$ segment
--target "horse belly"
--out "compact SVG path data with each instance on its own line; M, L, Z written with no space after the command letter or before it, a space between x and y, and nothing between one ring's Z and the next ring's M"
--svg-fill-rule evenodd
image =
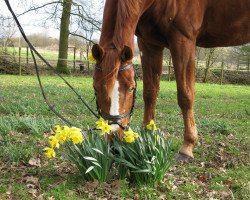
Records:
M135 35L152 44L160 46L167 46L168 43L167 40L166 36L161 33L158 28L157 28L152 25L149 26L147 25L138 24L137 27Z
M236 0L225 0L223 1L216 1L216 4L213 0L213 5L210 5L204 17L204 21L199 35L197 39L197 46L208 47L233 46L244 44L250 42L250 0L234 1Z

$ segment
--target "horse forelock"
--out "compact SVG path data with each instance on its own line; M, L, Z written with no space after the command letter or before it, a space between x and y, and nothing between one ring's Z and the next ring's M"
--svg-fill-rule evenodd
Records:
M119 57L118 51L115 49L111 49L107 51L106 50L104 57L104 58L101 65L102 65L102 70L104 79L108 82L117 78L118 71L119 65L118 60L120 59L116 59Z

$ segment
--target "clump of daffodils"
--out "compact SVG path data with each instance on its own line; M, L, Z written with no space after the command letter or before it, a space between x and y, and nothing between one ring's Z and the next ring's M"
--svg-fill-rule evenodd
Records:
M131 182L144 185L146 184L157 185L164 177L166 172L169 168L174 154L171 144L166 138L163 132L157 129L154 120L152 120L147 124L145 129L136 128L134 132L131 128L124 130L122 138L119 134L113 134L112 141L107 140L107 135L111 134L112 128L108 120L101 118L96 123L96 129L87 131L82 134L81 129L74 127L62 126L55 126L54 131L54 135L50 136L48 141L49 147L44 148L45 154L48 158L52 158L56 157L56 149L64 150L63 154L65 158L75 164L84 180L89 181L97 180L101 182L106 182L113 179L118 176L122 179L125 178Z
M55 135L49 137L49 138L48 142L50 147L48 147L44 148L45 153L44 153L49 159L57 156L56 155L55 149L59 149L60 147L60 145L62 145L67 141L71 142L74 144L78 144L82 143L83 139L83 135L82 134L81 129L75 127L71 127L65 126L62 127L58 125L56 127L55 125L54 131Z

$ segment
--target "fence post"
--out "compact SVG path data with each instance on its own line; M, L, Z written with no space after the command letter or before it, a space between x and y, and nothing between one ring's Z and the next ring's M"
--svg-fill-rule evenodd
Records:
M82 55L81 48L79 52L80 57L80 61L82 61Z
M220 84L222 85L223 84L224 72L224 61L222 61L221 66L221 75Z
M29 56L28 58L29 54L29 47L26 47L26 63L28 67L29 61Z
M76 47L74 47L74 56L73 69L75 73L76 70Z
M21 69L22 71L21 64L21 47L19 47L19 75L21 75Z

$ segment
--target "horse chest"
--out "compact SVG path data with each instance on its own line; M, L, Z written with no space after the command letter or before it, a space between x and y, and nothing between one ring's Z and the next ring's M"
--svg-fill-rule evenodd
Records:
M139 37L150 42L150 43L161 46L168 46L168 28L169 30L171 26L171 22L167 22L162 28L162 26L160 27L152 20L148 21L140 20L137 26L135 35Z

